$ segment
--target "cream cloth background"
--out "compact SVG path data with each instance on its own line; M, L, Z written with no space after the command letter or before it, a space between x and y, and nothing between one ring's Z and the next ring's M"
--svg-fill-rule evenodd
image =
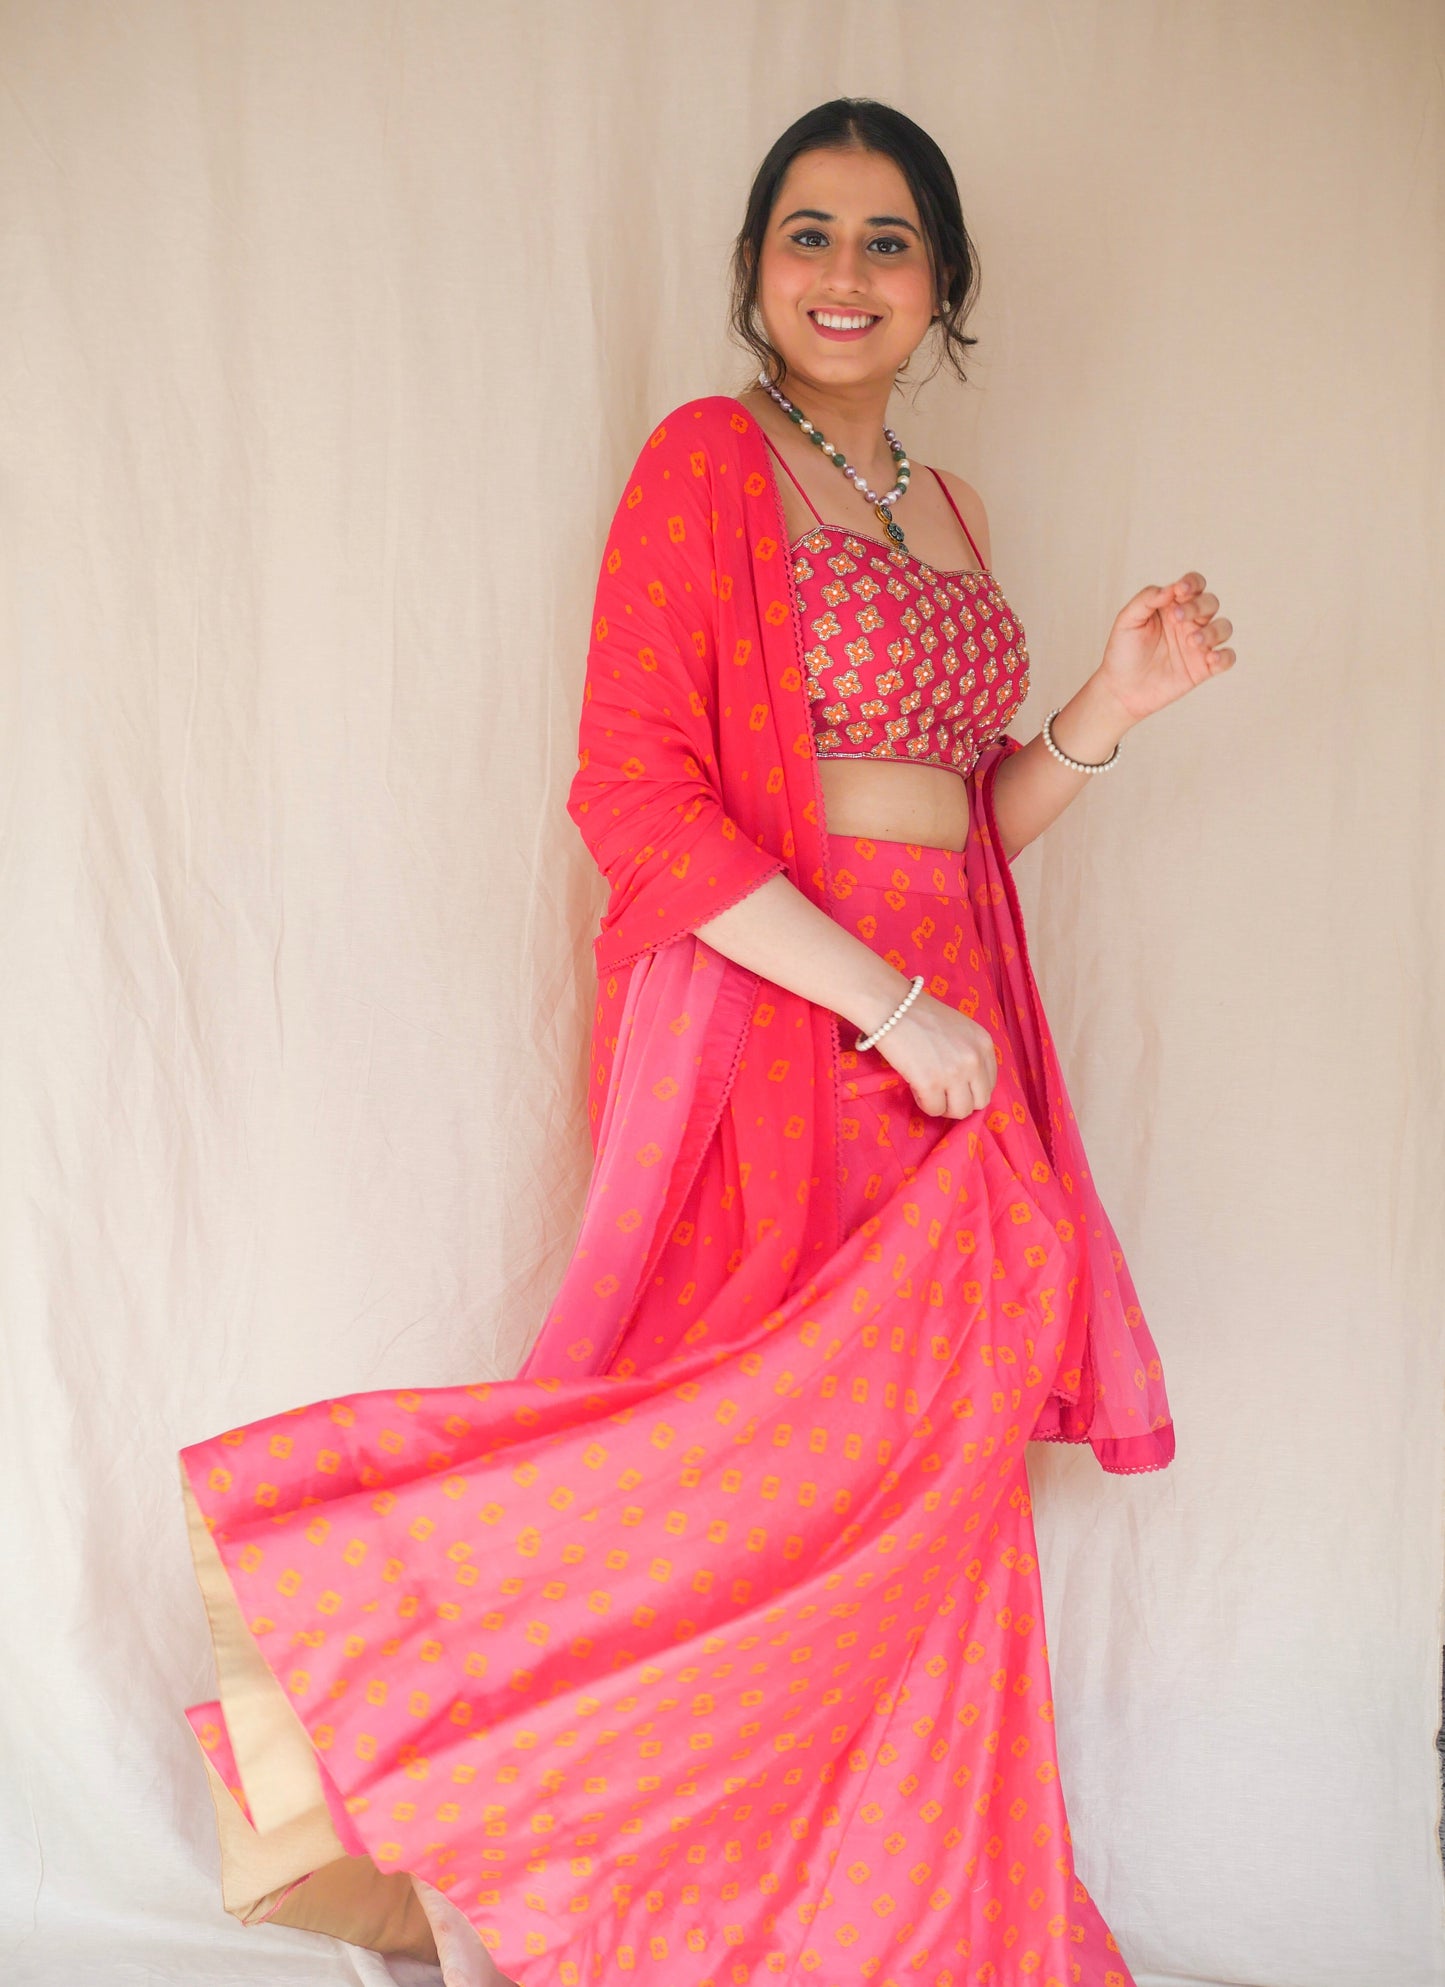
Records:
M985 272L971 387L939 379L893 414L912 450L976 480L990 507L995 565L1028 630L1036 677L1023 735L1093 667L1114 612L1138 586L1198 565L1236 623L1237 671L1156 720L1019 866L1042 981L1095 1165L1167 1359L1181 1452L1166 1476L1109 1482L1080 1454L1036 1460L1065 1775L1081 1862L1142 1983L1425 1987L1444 1967L1435 1771L1442 1619L1441 1006L1442 179L1444 16L1428 4L642 4L12 4L0 24L0 249L4 276L3 1176L6 1759L0 1962L10 1983L385 1982L377 1957L222 1916L205 1779L180 1709L212 1690L173 1457L181 1443L326 1393L514 1372L566 1260L588 1171L582 1103L598 879L565 814L596 563L624 473L650 427L677 401L748 378L723 329L723 263L753 169L778 130L830 94L877 94L934 131L957 170Z

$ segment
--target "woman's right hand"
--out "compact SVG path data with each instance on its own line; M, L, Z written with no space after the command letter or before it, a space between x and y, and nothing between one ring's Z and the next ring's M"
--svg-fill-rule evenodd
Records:
M984 1026L924 992L875 1045L876 1051L906 1080L920 1109L930 1115L962 1118L987 1106L997 1080L997 1056L993 1037Z
M742 967L832 1011L864 1035L880 1024L909 990L911 979L801 892L785 874L774 874L734 903L695 927L699 939ZM919 1109L939 1117L965 1117L987 1105L996 1083L997 1059L992 1034L968 1016L924 992L876 1044L877 1052L909 1085ZM857 1038L840 1034L840 1045Z

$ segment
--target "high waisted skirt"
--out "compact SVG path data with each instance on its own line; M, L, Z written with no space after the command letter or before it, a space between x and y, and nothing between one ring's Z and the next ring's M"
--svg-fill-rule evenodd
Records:
M666 1987L747 1987L773 1978L829 1987L1131 1987L1131 1977L1078 1872L1062 1793L1025 1445L1056 1374L1058 1298L1076 1272L1062 1200L1022 1087L956 852L831 835L834 917L993 1035L999 1074L987 1107L959 1120L925 1114L879 1047L840 1055L837 1167L845 1241L786 1333L763 1324L721 1359L698 1360L684 1334L725 1271L708 1220L729 1173L727 1107L657 1271L657 1285L602 1378L346 1395L194 1445L182 1454L194 1551L216 1642L221 1701L193 1709L220 1815L229 1908L392 1950L426 1950L408 1872L444 1890L513 1979L565 1987L633 1978ZM922 1180L946 1188L949 1229L920 1211ZM883 1261L877 1235L908 1232L937 1228Z

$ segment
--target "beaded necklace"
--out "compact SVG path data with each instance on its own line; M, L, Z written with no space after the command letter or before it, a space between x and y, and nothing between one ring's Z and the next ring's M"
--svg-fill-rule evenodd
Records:
M758 382L809 438L852 481L859 492L873 507L893 543L900 549L906 549L904 532L892 515L891 506L906 492L911 474L911 466L898 436L885 422L883 430L896 464L897 479L892 489L882 495L869 488L857 471L802 413L799 409L774 386L765 373L759 372Z

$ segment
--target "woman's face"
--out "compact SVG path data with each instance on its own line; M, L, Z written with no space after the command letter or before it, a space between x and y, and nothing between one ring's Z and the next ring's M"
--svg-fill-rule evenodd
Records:
M928 332L937 301L926 238L906 179L892 158L871 151L823 149L801 153L788 168L769 218L760 261L758 310L767 333L794 381L836 388L878 382L888 385ZM819 320L823 319L868 320L865 329L840 328Z

